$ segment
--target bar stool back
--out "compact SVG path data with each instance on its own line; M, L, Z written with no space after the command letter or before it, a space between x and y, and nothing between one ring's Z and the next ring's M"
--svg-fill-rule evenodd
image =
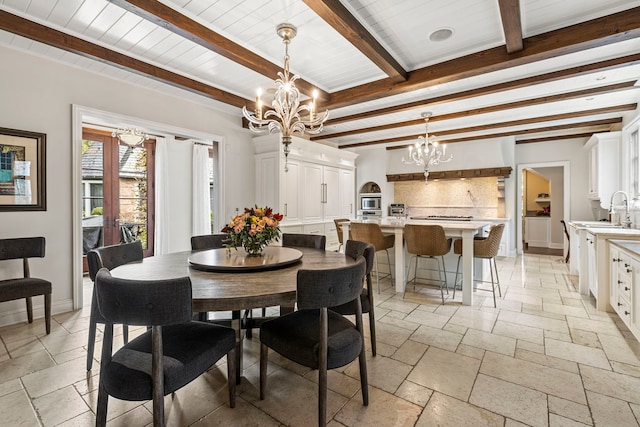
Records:
M404 235L407 248L407 253L414 255L410 258L407 270L407 282L412 259L415 258L415 264L413 284L414 288L416 283L418 263L419 259L435 259L438 265L439 284L441 292L441 297L444 305L444 288L448 289L446 277L446 270L444 257L451 249L452 239L446 237L443 227L439 225L426 225L406 224L404 230ZM406 292L406 286L403 295L403 299ZM440 268L440 260L442 263L442 268Z
M496 307L495 288L497 287L501 298L501 292L497 268L495 258L498 253L504 228L504 224L496 224L491 227L488 237L476 237L474 240L474 258L489 259L489 264L491 276L491 290L493 294L494 307ZM462 241L458 239L454 244L454 253L459 255L457 264L454 288L454 299L455 297L455 292L458 281L458 277L461 255L462 257ZM477 288L481 290L488 290L486 289ZM495 272L495 282L494 279L494 270Z
M385 235L382 231L380 225L376 223L366 223L352 222L349 227L351 239L372 244L376 250L375 263L376 278L378 293L380 293L380 288L379 279L389 277L393 279L392 272L392 268L390 262L390 256L388 249L394 247L395 237L394 235ZM389 273L381 277L380 278L378 259L377 253L383 250L386 252L388 264Z

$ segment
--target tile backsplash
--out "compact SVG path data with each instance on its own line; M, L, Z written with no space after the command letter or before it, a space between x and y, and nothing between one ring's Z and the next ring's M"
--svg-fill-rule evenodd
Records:
M409 216L443 215L460 216L470 216L486 218L504 217L504 195L499 190L498 178L493 177L459 180L452 180L428 181L428 185L421 181L413 181L395 182L394 187L394 203L403 203L408 206Z

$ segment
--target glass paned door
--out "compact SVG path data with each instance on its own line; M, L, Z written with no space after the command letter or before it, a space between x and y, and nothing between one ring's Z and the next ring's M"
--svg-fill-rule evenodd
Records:
M154 207L153 188L155 144L153 140L148 140L140 147L130 147L120 142L117 137L112 137L110 132L91 129L83 129L82 156L82 201L83 255L93 248L141 240L146 257L153 254L153 217Z

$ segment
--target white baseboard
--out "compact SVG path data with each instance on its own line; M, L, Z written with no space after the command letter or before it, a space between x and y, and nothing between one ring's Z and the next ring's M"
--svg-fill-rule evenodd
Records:
M27 321L26 305L23 299L15 301L23 301L23 308L0 313L0 326L6 326ZM58 301L52 301L52 315L68 312L73 310L73 302L71 298L66 300ZM32 298L33 306L33 315L34 319L43 318L44 316L44 304L42 296L36 296ZM36 304L39 300L40 304Z

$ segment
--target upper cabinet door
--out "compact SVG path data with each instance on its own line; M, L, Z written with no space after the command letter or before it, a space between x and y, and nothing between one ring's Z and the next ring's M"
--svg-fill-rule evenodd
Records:
M300 203L300 173L301 167L299 162L290 160L288 162L288 172L283 174L283 187L282 194L283 194L280 213L284 215L284 220L287 222L298 222L301 220Z
M349 218L355 218L355 175L353 170L340 169L340 217Z
M340 173L340 169L334 167L324 166L323 171L324 197L324 220L332 220L341 216L341 204Z
M325 189L323 179L323 166L312 163L301 162L301 170L302 174L301 179L302 189L301 187L302 208L303 222L323 221L323 204Z

